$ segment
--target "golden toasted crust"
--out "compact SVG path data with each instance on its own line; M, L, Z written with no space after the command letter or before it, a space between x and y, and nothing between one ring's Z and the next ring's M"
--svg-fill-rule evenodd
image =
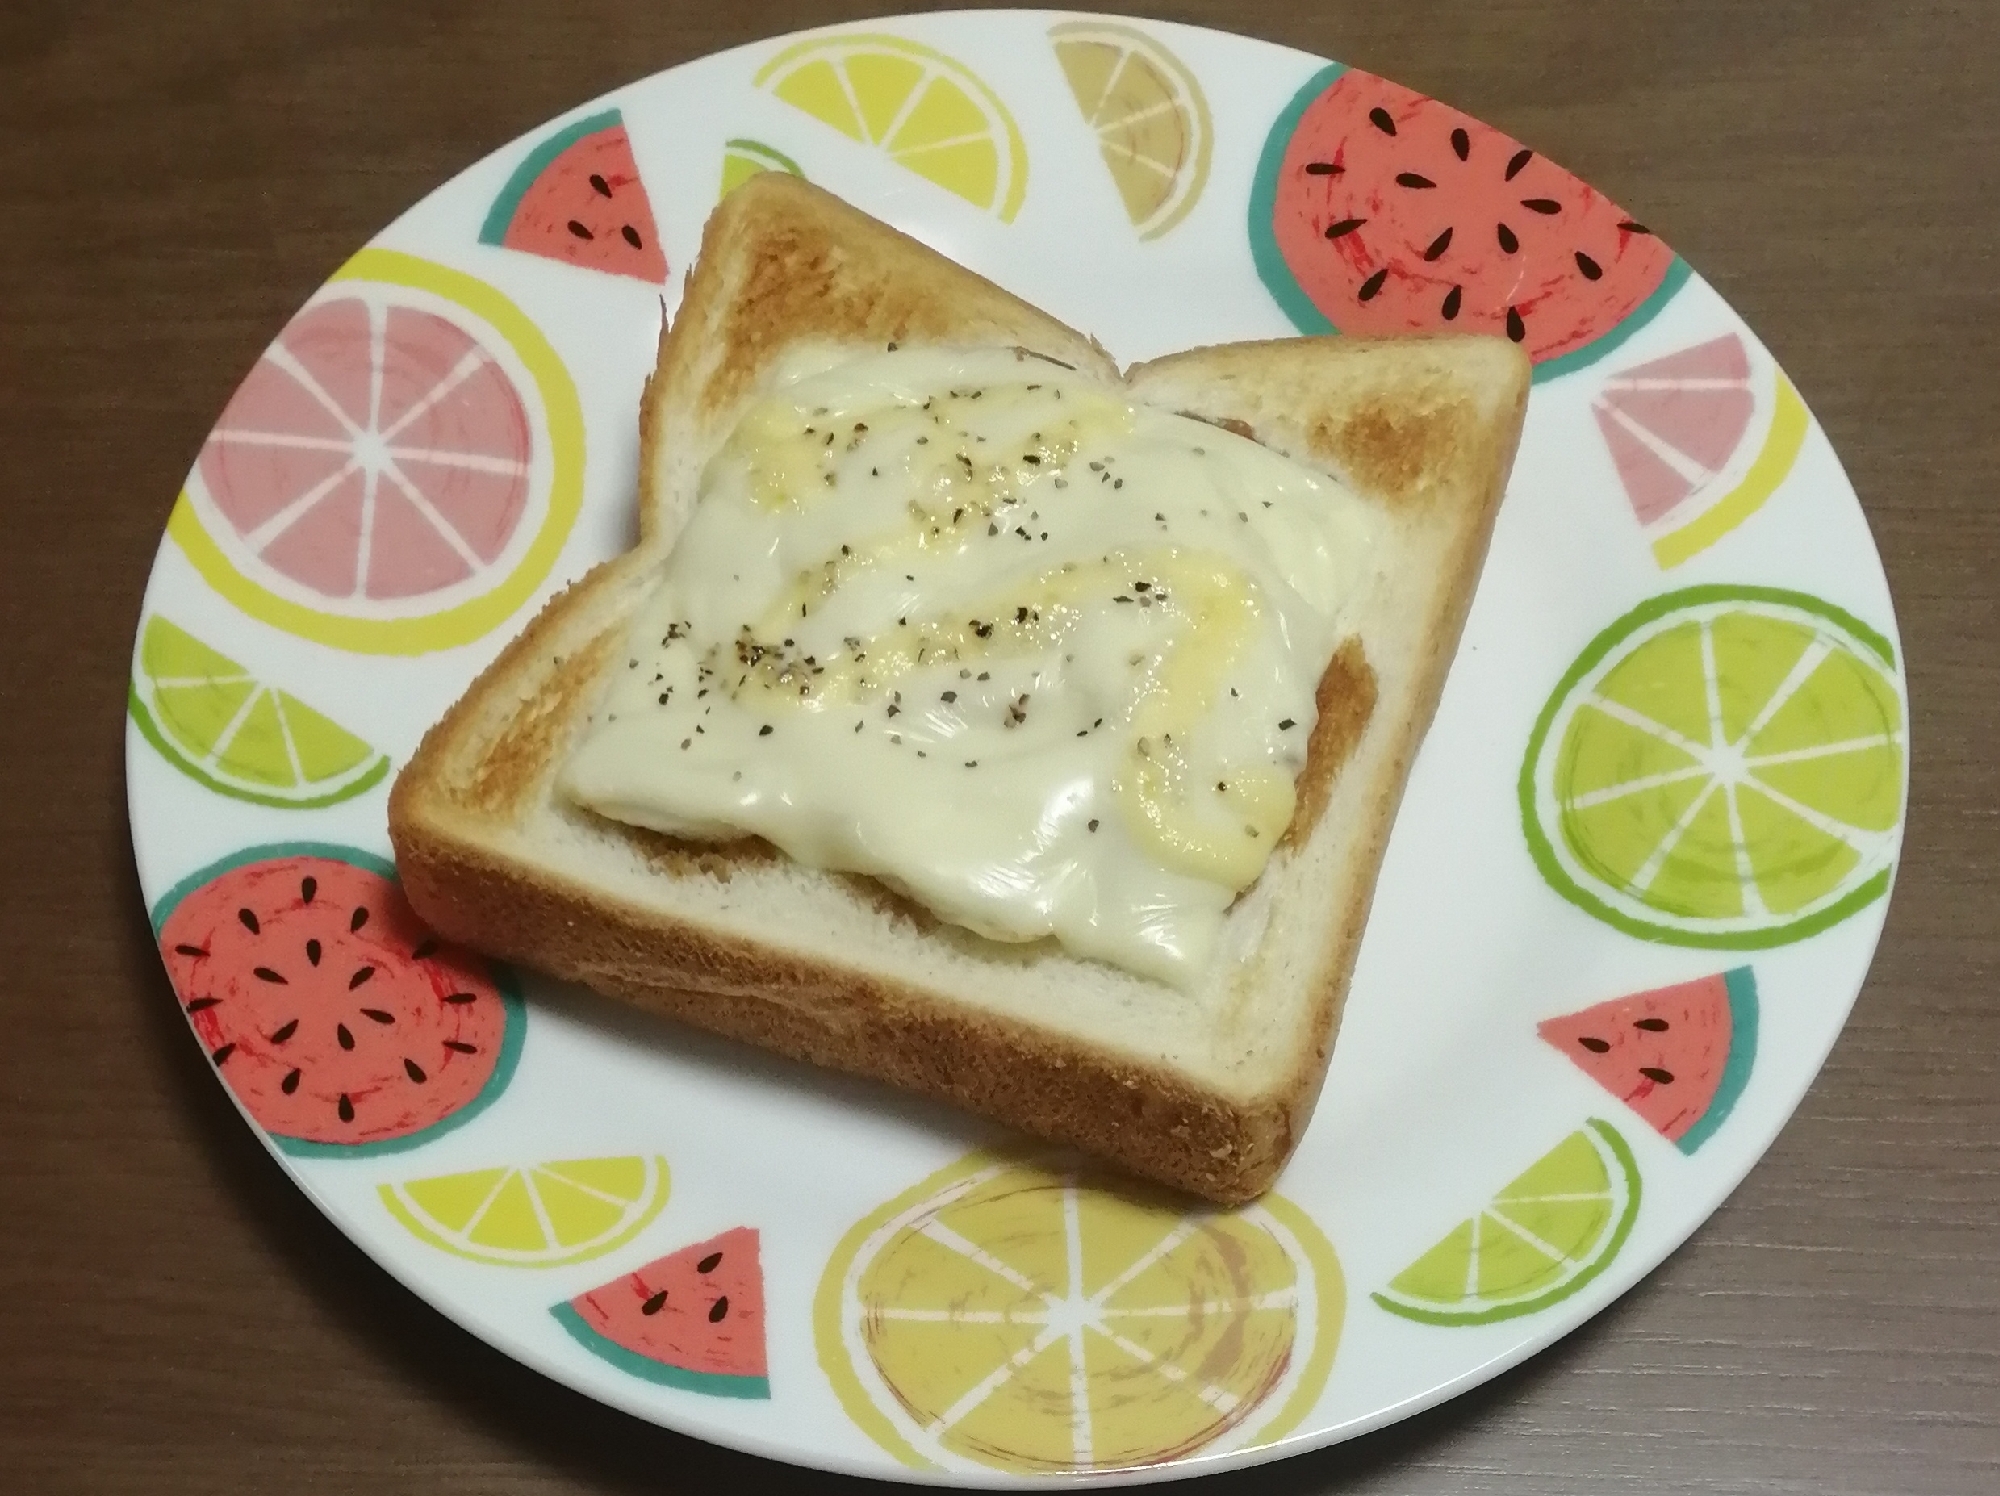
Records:
M587 717L648 573L671 542L664 493L643 492L641 550L599 568L554 600L430 732L391 792L390 833L413 904L443 935L725 1035L964 1106L1226 1204L1255 1198L1288 1158L1316 1102L1400 789L1443 684L1511 457L1527 388L1526 363L1507 345L1471 354L1461 338L1412 356L1411 347L1310 339L1194 351L1132 370L1136 395L1229 427L1342 476L1384 510L1409 552L1438 571L1423 583L1415 636L1378 661L1361 638L1343 644L1319 685L1320 714L1280 859L1310 859L1324 845L1338 910L1304 975L1277 973L1261 945L1216 1011L1220 1030L1257 1024L1261 982L1302 981L1305 1012L1274 1080L1245 1094L1076 1034L940 994L851 960L810 957L688 914L661 890L715 888L780 860L763 842L699 845L615 825L572 808L550 811L550 782ZM1001 343L1102 371L1111 367L1094 343L846 205L781 174L764 174L730 196L712 218L679 315L666 333L642 414L642 486L652 489L681 444L714 442L773 360L800 341ZM868 880L820 874L862 894L855 907L955 949L981 943ZM552 817L594 843L590 858L561 860L540 842ZM641 886L611 874L613 861L642 868ZM1321 824L1336 801L1349 809L1342 825ZM1009 946L994 959L1036 960Z
M1438 704L1474 593L1525 417L1532 368L1517 348L1496 339L1446 337L1342 341L1340 346L1353 387L1351 398L1301 402L1296 392L1316 387L1314 365L1329 347L1324 339L1285 339L1194 349L1135 366L1126 375L1136 392L1166 403L1199 387L1202 418L1335 473L1432 541L1436 606L1425 611L1420 645L1369 794L1366 820L1352 827L1354 865L1364 870L1332 924L1335 934L1316 982L1311 1035L1282 1087L1294 1128L1301 1133L1316 1105L1403 786ZM1377 684L1365 662L1347 661L1344 645L1321 680L1313 748L1361 729L1353 723L1354 703L1364 694L1372 706ZM1300 777L1298 818L1310 831L1323 815L1337 770L1323 766L1316 751ZM1327 753L1334 764L1345 763L1345 753Z
M1005 345L1026 325L1042 331L1058 356L1087 357L1093 352L1103 372L1116 373L1107 356L1091 340L1050 320L1044 313L834 197L788 174L774 174L770 183L725 198L705 227L701 259L720 268L719 282L678 323L665 351L662 373L669 386L700 391L694 409L710 417L742 398L777 358L789 349L822 340L867 344L938 342Z
M1005 1018L940 1004L922 990L832 965L797 961L776 950L679 921L657 921L595 890L557 878L525 875L517 860L409 821L407 808L396 844L399 873L415 908L449 938L727 1037L953 1103L1053 1141L1071 1143L1218 1202L1239 1203L1260 1195L1292 1149L1294 1108L1285 1096L1245 1106L1217 1096L1167 1067L1140 1064ZM683 876L728 876L727 867Z

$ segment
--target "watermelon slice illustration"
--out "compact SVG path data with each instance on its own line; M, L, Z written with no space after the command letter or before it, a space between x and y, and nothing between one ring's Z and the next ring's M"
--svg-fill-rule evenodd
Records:
M679 1249L631 1273L554 1307L551 1312L572 1336L595 1355L629 1373L659 1384L720 1397L764 1399L770 1396L765 1343L765 1313L758 1233L753 1228L739 1227Z
M507 1087L518 1062L525 1026L524 1008L509 976L477 956L441 942L417 920L386 861L347 847L305 843L255 847L198 871L165 895L152 915L167 969L194 1031L237 1100L286 1153L331 1157L400 1152L470 1121Z
M619 109L613 109L574 122L542 142L522 160L490 208L479 235L480 241L608 273L663 284L668 272L651 207Z
M1705 978L1622 997L1541 1022L1537 1033L1686 1154L1691 1155L1714 1134L1738 1101L1753 1067L1757 1045L1759 1008L1753 971L1745 966Z
M1311 79L1278 118L1266 141L1251 194L1249 231L1260 276L1302 331L1383 335L1440 329L1505 335L1526 348L1542 380L1594 362L1655 316L1687 279L1687 267L1651 233L1599 193L1509 137L1441 103L1368 73L1332 65Z
M1754 368L1750 350L1738 334L1731 332L1611 375L1593 402L1593 413L1633 512L1649 536L1661 566L1673 566L1706 548L1758 509L1791 471L1802 447L1809 421L1804 405L1783 373L1764 359Z

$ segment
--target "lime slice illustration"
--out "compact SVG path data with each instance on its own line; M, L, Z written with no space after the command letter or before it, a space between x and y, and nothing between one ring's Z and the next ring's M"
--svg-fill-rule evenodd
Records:
M1594 916L1641 938L1695 946L1751 950L1795 941L1838 922L1881 895L1888 886L1902 810L1907 734L1893 651L1888 641L1846 612L1808 595L1771 588L1710 586L1674 592L1648 602L1611 625L1583 652L1553 693L1530 738L1519 786L1525 833L1537 865L1556 891Z
M795 176L805 175L794 160L773 148L753 140L733 139L725 143L720 194L725 196L753 176L765 171L780 171Z
M1630 1235L1641 1201L1640 1176L1627 1144L1610 1124L1595 1119L1566 1138L1497 1193L1480 1211L1455 1227L1372 1297L1389 1311L1424 1323L1452 1326L1484 1324L1537 1312L1575 1294L1608 1266Z
M388 757L290 694L267 684L163 617L149 618L141 637L140 656L129 691L128 708L141 733L177 769L210 789L241 800L293 809L321 807L354 797L383 780L390 766Z

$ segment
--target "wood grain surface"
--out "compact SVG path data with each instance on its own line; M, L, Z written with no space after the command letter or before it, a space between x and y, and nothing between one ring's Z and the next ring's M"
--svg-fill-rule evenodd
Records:
M644 1492L725 1489L775 1474L783 1490L858 1493L866 1483L781 1470L657 1431L554 1386L460 1332L373 1267L286 1181L232 1111L180 1020L152 947L128 849L122 768L124 686L142 589L175 488L232 388L285 318L355 245L465 164L564 107L642 74L763 35L869 13L831 0L716 7L678 0L209 0L200 4L11 0L0 6L0 639L0 1012L0 1490L11 1492ZM1442 97L1550 154L1640 214L1708 276L1772 346L1834 439L1872 520L1898 604L1913 697L1914 785L1905 858L1879 958L1849 1027L1795 1121L1727 1205L1641 1287L1548 1353L1443 1409L1352 1444L1207 1483L1215 1493L1968 1493L2000 1491L2000 796L2000 252L2000 7L1981 0L1342 1L1205 0L1155 9L1336 56Z

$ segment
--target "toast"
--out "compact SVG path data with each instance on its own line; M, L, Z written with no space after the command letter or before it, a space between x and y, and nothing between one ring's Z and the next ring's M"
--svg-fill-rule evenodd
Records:
M416 910L441 933L466 945L767 1049L941 1099L1223 1204L1248 1201L1267 1189L1296 1145L1318 1097L1391 824L1411 762L1434 711L1473 594L1524 416L1530 366L1511 343L1484 338L1294 339L1198 349L1120 370L1097 343L836 198L784 174L762 174L716 208L642 401L638 544L558 595L430 731L393 786L388 821L401 877ZM1380 515L1369 571L1344 618L1353 627L1324 674L1295 815L1261 877L1228 912L1229 963L1188 992L1038 942L1012 945L975 936L870 878L804 867L760 841L696 842L627 826L582 810L555 793L556 777L601 697L627 628L687 518L700 474L780 359L805 344L872 353L892 344L1015 348L1122 387L1124 398L1224 426L1344 483Z

